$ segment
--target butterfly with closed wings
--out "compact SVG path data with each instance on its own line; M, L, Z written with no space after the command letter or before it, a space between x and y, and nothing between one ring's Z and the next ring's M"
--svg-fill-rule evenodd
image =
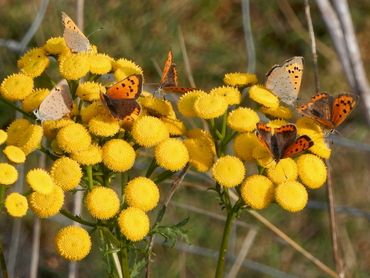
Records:
M308 117L313 119L325 128L330 130L334 130L347 118L351 111L355 108L358 101L358 96L351 94L340 94L336 96L331 96L326 93L319 93L311 98L309 102L298 107L297 108L298 112Z
M304 61L303 57L299 56L295 56L285 61L283 65L276 65L271 68L266 75L265 87L274 93L280 100L289 105L294 105L298 97L299 92L301 84L304 66Z
M73 21L66 13L62 12L62 21L64 26L64 30L63 35L66 44L71 51L76 53L89 51L91 49L91 45L88 39L77 26Z
M142 76L139 74L132 74L108 88L106 93L101 93L101 99L108 109L113 117L128 122L132 122L139 116L141 111L141 107L137 100L140 95L142 91Z
M265 124L263 123L257 123L257 137L262 144L268 149L272 156L275 161L277 162L281 159L294 156L307 150L312 147L314 143L307 135L303 135L297 138L297 129L295 125L291 124L284 125L278 128L273 129Z

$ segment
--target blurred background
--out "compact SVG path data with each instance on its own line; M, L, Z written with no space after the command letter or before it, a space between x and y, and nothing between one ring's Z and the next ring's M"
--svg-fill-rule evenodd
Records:
M133 60L143 68L146 82L158 82L159 76L155 64L162 66L169 49L173 49L181 85L189 86L180 41L184 38L195 85L205 90L221 85L224 73L246 71L248 63L241 0L193 0L173 1L169 0L125 1L110 0L104 1L90 0L84 2L84 32L99 51L116 58L124 57ZM349 277L370 277L370 183L370 131L366 116L366 109L361 100L359 106L340 129L339 142L333 141L331 163L336 204L338 208L337 218L340 243ZM218 247L221 239L224 219L213 193L206 191L208 181L189 174L184 187L175 196L165 221L171 224L189 216L190 220L187 227L191 245L181 241L174 247L165 247L159 240L155 247L156 256L153 266L153 277L188 277L210 277L214 275ZM272 65L281 63L292 56L305 56L305 67L299 102L307 101L315 93L312 60L303 1L282 0L266 1L250 1L250 18L256 53L256 73L262 84L265 74ZM237 277L328 277L324 273L248 213L243 213L234 228L230 246L230 257L226 270L231 267L247 233L254 230L255 237ZM326 205L326 187L309 192L311 203L304 211L291 215L274 204L260 213L268 219L328 266L335 268L332 256L328 216ZM22 53L11 47L7 47L5 40L21 41L38 13L42 1L0 0L0 80L17 70L16 62ZM352 91L335 50L334 45L317 4L319 1L310 1L312 18L317 41L320 88L332 94ZM68 264L55 253L53 241L56 230L67 221L59 217L41 221L41 239L39 277L68 277ZM62 35L61 11L66 12L72 19L76 20L76 0L54 0L49 2L40 26L28 45L27 49L43 45L48 38ZM366 72L370 71L369 0L350 1L350 10L361 55ZM33 228L33 216L29 215L18 224L21 234L15 266L16 277L28 277ZM96 247L94 252L78 266L79 277L98 277L104 266ZM0 221L1 235L5 250L9 250L15 225L13 220L3 214ZM7 107L0 106L0 126L4 129L15 116ZM169 185L163 184L162 197L168 191Z

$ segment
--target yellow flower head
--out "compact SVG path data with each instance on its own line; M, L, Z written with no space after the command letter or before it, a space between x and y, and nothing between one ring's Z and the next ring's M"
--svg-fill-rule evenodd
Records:
M145 213L145 212L137 208L129 207L121 212L118 218L118 223L121 232L128 240L133 241L139 241L143 239L147 235L149 231L150 225L149 217Z
M274 195L274 186L272 182L266 177L262 175L254 175L247 178L244 182L241 187L241 192L242 198L247 205L254 209L264 209L270 204L273 199Z
M322 129L319 124L316 123L316 121L310 118L306 117L301 117L303 118L299 118L296 123L297 130L299 135L304 135L304 134L308 135L312 135L312 132L314 132L318 134L322 134L323 137L323 133Z
M184 135L185 131L186 133L186 128L184 124L181 120L169 118L167 117L161 117L161 121L164 123L168 130L170 135L173 136L177 136Z
M40 146L43 134L43 130L41 126L37 125L30 125L29 127L25 129L23 133L19 135L19 141L15 145L22 149L26 156L35 150Z
M250 132L256 129L256 125L260 120L258 114L253 110L249 108L243 107L239 107L229 113L227 121L228 126L232 129L239 132Z
M296 164L294 160L290 158L284 158L286 159L281 159L278 163L268 169L267 173L269 178L276 184L278 184L282 183L286 181L293 181L297 179L298 175L297 165Z
M224 83L231 86L240 87L247 87L255 84L258 82L256 74L235 72L236 73L229 73L225 74L224 79L223 78Z
M48 39L44 46L44 48L49 54L56 55L60 54L69 50L67 46L63 37L55 37Z
M0 163L0 185L9 185L13 184L17 181L18 177L18 173L15 167L7 163Z
M81 108L81 112L80 113L82 121L82 122L87 123L94 117L101 114L108 114L108 112L104 106L100 101L96 101L94 102L93 102L87 106Z
M245 167L240 159L236 157L227 155L218 159L215 163L212 168L212 175L215 179L221 186L228 187L234 187L242 182L246 173Z
M71 158L75 160L79 163L83 165L94 165L99 163L102 162L102 151L101 147L95 144L93 144L88 147L88 149L82 151L76 152L71 153Z
M0 145L1 145L6 142L6 141L8 137L7 132L3 131L5 130L0 129Z
M12 216L13 217L22 217L27 214L28 206L27 198L20 194L15 192L13 192L6 197L5 202L5 207L7 210L8 214Z
M327 169L325 163L318 157L312 154L305 154L300 156L297 160L298 172L299 177L303 184L305 184L308 188L312 189L316 189L321 187L325 182L327 178Z
M99 54L94 54L89 56L90 68L90 72L94 74L105 74L111 71L112 67L112 58L105 54Z
M187 93L181 96L177 104L178 106L178 110L186 117L194 117L198 116L194 108L194 104L197 99L201 96L203 96L207 95L207 93L201 90L195 90Z
M50 91L47 89L41 89L41 88L35 90L22 101L22 106L23 110L27 112L31 112L39 107L41 103L49 93Z
M205 119L209 119L216 118L224 114L226 111L228 107L227 102L226 102L224 97L217 95L212 95L209 94L201 96L194 102L194 109L198 117Z
M58 214L64 203L64 193L62 189L58 186L54 186L50 194L47 195L36 192L31 193L28 197L29 206L36 215L41 218L46 218L51 217Z
M249 90L249 97L256 102L266 107L276 109L279 107L279 99L271 92L267 89L260 85L253 85Z
M266 168L274 167L276 164L276 163L268 149L258 141L260 143L253 149L252 154L253 158L256 159L257 162L261 167Z
M157 162L159 166L167 170L174 171L172 172L178 171L184 167L188 163L189 159L189 154L187 148L181 140L173 138L170 138L165 140L158 144L155 148L155 157Z
M10 101L22 100L32 93L34 83L32 78L22 73L16 73L18 74L13 74L4 79L2 83L1 82L0 90L1 96Z
M98 100L100 99L100 95L101 93L105 93L106 91L105 87L100 84L100 83L88 81L87 82L81 83L78 85L77 90L76 92L77 96L86 101L91 101Z
M104 144L102 149L103 157L103 162L107 167L113 171L119 172L123 172L128 170L132 168L136 159L136 155L135 151L131 145L127 142L121 139L112 139Z
M33 190L39 193L44 194L50 194L53 190L55 185L49 173L42 169L33 169L28 172L26 178L27 182Z
M13 145L17 144L19 140L19 136L24 132L24 130L28 128L31 124L28 120L24 119L16 119L11 123L7 129L7 141L6 141L8 145Z
M248 133L244 133L240 134L235 138L233 146L234 150L236 156L243 160L250 161L252 161L254 158L252 154L253 154L253 150L260 144L255 134L256 133L252 133L246 132Z
M90 57L86 54L80 53L82 54L72 54L67 56L62 59L59 65L59 70L61 74L65 79L72 80L77 80L85 76L89 71L90 67L90 63L88 57Z
M17 63L20 70L27 75L33 78L40 76L45 70L49 65L50 62L44 49L42 48L34 48L30 50L19 59Z
M216 154L216 150L212 135L207 131L199 128L189 130L186 134L186 136L189 138L199 139L203 141L210 146L207 147L212 149L210 150L214 153L212 154Z
M329 158L331 154L331 150L326 142L324 138L314 139L310 138L313 140L314 144L309 150L309 151L318 156L325 159L329 159ZM312 137L314 137L313 135Z
M90 146L91 142L91 138L88 132L84 126L78 123L74 123L63 127L59 131L56 138L60 148L69 153L74 152L85 150Z
M204 140L200 138L192 138L190 139L185 139L183 142L185 145L188 151L189 155L189 161L190 165L194 167L197 171L202 172L206 172L212 167L214 159L214 154L212 150L211 145Z
M278 128L282 126L287 124L288 123L284 120L280 119L277 119L269 121L266 125L271 128L273 129Z
M138 99L143 108L147 110L149 115L157 117L165 116L169 116L173 111L172 105L169 101L156 98L151 95L149 96Z
M158 144L169 137L169 133L164 123L160 119L150 116L143 116L134 122L131 132L136 142L140 145L146 147L152 147Z
M74 160L70 158L66 157L61 157L54 162L52 168L50 172L51 176L56 184L61 187L65 191L72 190L78 186L80 182L82 177L82 173L80 165Z
M108 114L104 113L93 117L89 122L89 130L92 134L103 137L110 137L116 134L120 129L119 120L115 119Z
M44 134L48 139L54 139L57 135L58 132L60 128L64 127L70 124L73 124L74 122L73 120L69 119L61 118L63 119L55 120L47 120L42 123Z
M274 108L261 107L261 112L263 112L265 114L270 115L276 118L285 119L287 120L292 118L293 115L291 110L288 107L279 105L281 106Z
M145 212L149 211L156 207L158 203L160 196L159 190L156 184L152 180L145 177L138 177L133 179L126 185L125 192L125 199L127 202L128 206L133 207L140 209Z
M118 81L123 79L132 74L139 74L143 75L143 71L142 68L132 61L124 58L122 58L117 60L112 63L113 68L115 77Z
M22 149L19 148L15 146L7 146L3 151L3 152L10 161L14 163L24 163L26 159L26 156Z
M91 249L91 245L92 245L90 236L86 230L78 226L71 226L73 225L62 228L57 234L55 238L55 243L56 249L58 254L64 258L70 261L77 261L81 260L86 257L89 253Z
M241 95L239 90L237 88L230 86L220 86L222 87L217 87L213 89L210 91L210 95L218 95L224 97L228 105L233 105L240 104L241 99Z
M120 202L118 196L116 192L110 188L105 187L101 186L93 187L93 190L87 194L86 199L86 205L87 209L92 216L98 219L105 220L109 219L116 215L120 207Z
M296 181L288 181L278 185L275 190L275 199L278 204L284 209L291 212L297 212L302 210L307 204L308 196L307 192L304 186L300 183Z

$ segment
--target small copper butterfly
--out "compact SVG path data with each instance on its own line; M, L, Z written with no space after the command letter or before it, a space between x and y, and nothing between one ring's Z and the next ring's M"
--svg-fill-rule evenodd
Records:
M289 105L293 105L296 101L298 96L301 84L304 66L304 61L303 57L299 56L295 56L285 61L283 65L276 65L272 67L266 75L265 87L270 90L280 98L280 100Z
M297 108L298 112L315 120L326 129L333 130L339 126L348 116L355 107L358 101L358 96L351 94L340 94L336 96L331 96L326 93L319 93L311 98L309 102L298 107Z
M88 39L81 31L73 21L66 13L62 12L62 20L64 27L64 31L63 36L67 46L69 47L72 52L86 52L88 51L92 48Z
M109 110L112 116L119 119L129 122L133 122L135 118L139 115L141 111L141 107L137 100L140 95L142 91L142 76L139 74L132 74L108 88L106 93L101 93L101 97L102 101L106 106Z
M69 87L67 81L64 79L58 83L50 92L41 103L38 109L33 112L37 119L42 121L49 120L56 120L60 119L71 112L73 107L73 101L71 96Z
M307 150L312 147L314 143L307 135L303 135L297 138L297 129L295 125L291 124L284 125L278 128L273 129L265 124L263 123L257 123L257 137L264 146L266 146L276 162L278 162L281 159L294 156L302 152Z
M168 53L163 70L162 75L160 82L159 88L155 91L161 92L163 91L168 92L181 93L185 93L190 91L195 90L195 88L179 87L178 86L177 74L176 65L173 61L173 54L171 50Z

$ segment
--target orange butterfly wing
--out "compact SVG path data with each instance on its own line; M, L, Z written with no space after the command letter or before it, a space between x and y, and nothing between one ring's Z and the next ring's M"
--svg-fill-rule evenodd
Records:
M142 76L139 74L133 74L109 87L106 94L112 99L123 99L130 100L137 99L139 96L142 90Z
M294 156L309 149L309 148L313 146L314 142L311 139L311 138L306 135L303 135L296 139L294 143L288 146L284 151L282 158L285 158Z
M335 127L339 126L348 116L350 113L355 107L357 103L358 96L357 95L347 94L340 94L334 98L332 106L332 113L331 120L334 126Z
M167 79L171 69L171 68L175 67L173 65L173 54L171 50L168 53L168 55L163 69L162 76L160 82L161 85L166 83ZM176 75L176 71L174 74Z

